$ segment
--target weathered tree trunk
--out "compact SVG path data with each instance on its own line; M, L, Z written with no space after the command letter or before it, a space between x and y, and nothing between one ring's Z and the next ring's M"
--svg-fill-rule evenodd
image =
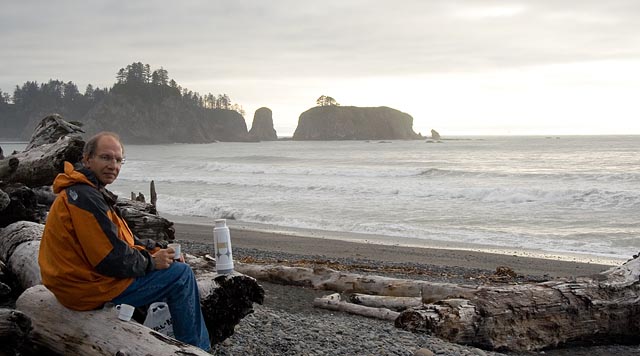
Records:
M47 116L41 120L34 130L29 142L26 147L25 152L41 145L54 143L64 136L73 137L81 139L84 132L80 127L66 121L58 114L53 114Z
M57 174L63 172L64 162L67 161L74 163L81 159L84 142L82 139L75 137L64 137L53 143L41 145L11 156L0 162L13 158L18 159L19 163L15 169L7 174L1 167L0 170L1 175L0 180L10 183L18 182L30 187L38 187L52 184Z
M396 326L412 331L425 331L452 342L477 346L490 349L522 351L556 347L564 344L587 343L640 342L640 262L635 258L621 266L605 271L595 278L563 279L539 283L493 286L471 286L360 275L335 271L325 268L316 269L267 265L236 264L236 270L262 280L351 293L355 292L378 295L417 297L421 295L423 306L409 308L396 319Z
M50 186L57 175L63 171L64 161L75 163L81 159L84 142L81 137L82 130L78 126L65 122L60 115L54 114L44 118L36 128L25 150L0 160L0 187L10 198L10 204L5 204L0 196L0 226L6 226L14 222L23 220L38 222L43 222L47 211L53 200L53 193L48 189L40 189L36 187ZM29 188L35 188L32 192Z
M18 183L2 186L3 190L0 190L0 228L19 221L30 221L40 223L44 223L50 207L55 199L55 195L48 186L30 188ZM172 222L158 215L154 205L120 198L116 204L120 209L124 218L135 235L142 239L147 238L170 241L175 240L175 230Z
M253 303L263 304L264 299L264 291L253 278L239 273L233 273L225 275L219 275L214 272L201 272L196 275L201 301L202 310L212 343L219 343L233 335L235 327L244 317L253 312Z
M16 355L21 345L27 340L32 329L31 319L23 313L17 310L0 308L0 355Z
M150 183L150 190L151 204L154 208L156 207L157 199L157 195L155 187L155 183L153 179Z
M158 240L173 241L175 238L175 229L172 222L158 215L155 203L156 203L157 197L155 190L155 186L152 180L150 187L151 191L152 203L149 204L144 201L144 198L138 199L132 191L132 199L118 199L116 204L130 228L138 238L144 239L147 238Z
M315 298L313 304L316 307L331 310L345 312L352 314L373 318L392 321L398 317L399 313L385 308L370 307L356 304L354 304L343 301L339 293L333 293L335 294L328 295L321 298Z
M149 213L138 209L141 203L129 200L118 200L117 204L119 207L123 217L132 231L137 237L142 239L149 238L155 240L173 241L175 238L175 229L172 222L154 213Z
M30 188L18 183L1 186L9 198L9 202L5 208L0 211L0 228L18 221L23 221L44 222L49 206L39 203L38 198L38 191Z
M201 306L210 336L213 343L219 343L233 334L235 326L247 315L253 312L253 303L263 304L264 298L264 289L258 285L254 278L240 273L236 271L232 273L222 275L215 273L215 260L212 256L197 257L185 254L185 263L189 264L196 276L201 302Z
M579 278L575 280L556 280L542 283L496 287L487 286L478 288L470 298L452 298L402 312L396 321L396 326L413 331L424 331L453 342L472 345L488 349L522 351L554 347L565 344L582 343L586 344L624 342L640 343L640 262L637 258L602 273L596 278Z
M53 294L42 285L38 285L28 289L19 297L16 303L17 309L30 316L33 327L30 339L35 346L60 355L206 355L209 354L193 346L185 344L157 332L133 321L126 322L119 320L113 309L106 309L80 312L71 310L64 307L56 300Z
M6 157L8 158L4 158L0 159L0 181L5 179L2 177L7 177L14 173L17 169L19 165L20 162L18 158L12 157Z
M40 242L44 228L41 224L26 221L22 221L10 225L5 228L0 230L0 260L4 261L9 272L23 290L41 283L40 272L38 262L38 254Z
M3 212L4 209L8 207L11 201L10 197L9 196L4 190L0 189L0 212Z
M369 307L382 308L398 311L403 311L409 308L421 306L423 303L421 297L397 297L373 295L355 293L348 296L349 302Z
M9 282L9 273L8 269L5 264L1 259L0 261L0 301L2 301L3 297L4 297L10 294L12 290L11 287L5 282Z
M319 268L291 267L276 265L260 265L237 263L235 265L237 271L261 280L277 283L310 287L321 290L329 290L348 293L359 293L400 297L421 297L423 302L427 303L453 296L459 296L472 295L476 289L475 285L471 286L406 279L392 278L380 276L359 274L342 272L323 267Z
M12 288L7 284L1 281L0 282L0 301L4 300L2 299L4 298L12 292Z

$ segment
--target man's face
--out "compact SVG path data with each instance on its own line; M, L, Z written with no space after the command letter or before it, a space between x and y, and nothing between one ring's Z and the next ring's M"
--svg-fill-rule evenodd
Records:
M111 136L104 136L99 139L95 153L92 157L85 157L84 162L85 167L92 171L100 182L105 185L113 183L116 179L119 173L123 160L122 146L118 140Z

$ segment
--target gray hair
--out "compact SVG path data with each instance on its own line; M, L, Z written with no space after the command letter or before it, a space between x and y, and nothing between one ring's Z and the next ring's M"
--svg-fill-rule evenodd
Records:
M88 140L85 144L83 150L83 156L88 158L94 156L97 149L98 144L99 140L103 137L108 136L115 138L120 144L123 153L124 155L124 147L120 140L119 135L113 132L104 131L95 135Z

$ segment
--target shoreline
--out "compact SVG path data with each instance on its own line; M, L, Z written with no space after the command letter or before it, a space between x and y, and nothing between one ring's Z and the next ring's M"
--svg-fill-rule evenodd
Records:
M595 256L557 256L529 251L513 251L476 247L451 246L444 242L437 243L419 240L415 243L408 243L386 236L362 235L324 231L292 229L266 225L239 223L233 220L227 220L231 233L232 246L236 247L314 256L320 259L345 258L365 259L399 263L405 262L457 267L474 268L494 271L499 266L506 266L523 275L546 275L550 277L569 277L590 276L601 272L615 265L619 265L625 261L604 260ZM213 219L204 217L189 217L160 214L174 223L177 240L185 240L213 244Z

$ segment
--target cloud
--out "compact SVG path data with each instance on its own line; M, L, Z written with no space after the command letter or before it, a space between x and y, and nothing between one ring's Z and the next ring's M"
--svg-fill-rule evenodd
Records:
M122 67L134 60L152 61L171 70L171 64L196 68L217 67L221 76L306 76L321 72L325 75L358 77L362 75L481 70L490 67L507 67L638 55L636 35L640 26L630 11L639 9L635 2L616 2L617 6L595 1L538 1L534 2L472 1L328 1L320 2L239 0L235 1L118 1L84 2L69 1L13 3L1 17L1 40L12 54L2 57L21 71L34 70L15 62L46 56L53 61L68 62L74 66L81 60L90 63L103 56L116 57Z
M318 96L362 80L376 84L375 78L428 78L433 75L474 76L479 73L509 72L516 78L519 72L535 73L538 67L587 63L624 61L631 64L640 59L640 2L633 0L605 1L595 0L537 1L465 0L401 0L397 1L331 0L312 2L295 0L173 1L27 1L5 4L0 15L0 42L4 44L0 57L0 89L11 91L14 86L29 80L45 81L51 78L76 82L81 88L89 83L102 87L114 84L116 71L135 61L147 62L153 69L163 66L180 85L201 93L223 92L260 106L289 97L299 99L300 94ZM277 98L268 98L267 94L272 86L278 87ZM292 104L292 116L301 109ZM606 72L607 66L593 66ZM259 104L259 90L265 98Z

